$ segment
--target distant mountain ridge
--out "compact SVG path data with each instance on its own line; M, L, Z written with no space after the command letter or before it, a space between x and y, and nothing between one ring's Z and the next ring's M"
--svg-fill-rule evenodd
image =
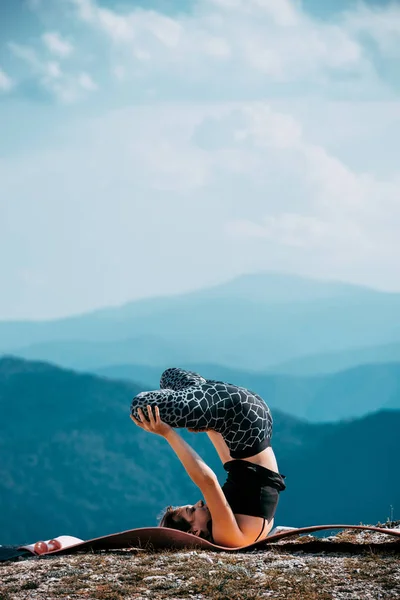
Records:
M172 362L212 363L249 370L269 370L274 366L315 356L351 352L356 348L374 347L393 344L395 349L400 343L400 294L382 292L335 282L326 282L273 274L245 276L219 286L183 295L148 299L71 318L37 323L0 323L0 352L15 354L25 358L51 361L70 368L83 369L129 363L162 367Z
M142 387L132 383L115 381L65 370L47 364L26 362L9 357L0 361L0 409L3 416L0 422L0 544L21 543L67 534L85 538L156 523L156 516L166 504L184 504L199 500L199 493L164 440L136 428L129 418L130 400ZM281 472L286 475L287 490L281 495L276 523L297 526L323 522L374 523L385 520L390 513L390 506L400 506L400 481L392 475L398 471L400 411L383 411L359 420L342 423L315 425L300 421L275 409L273 441ZM182 433L224 481L224 473L215 451L205 435Z
M333 373L345 370L360 365L365 365L381 363L400 363L400 343L389 344L362 348L356 348L333 353L313 355L295 358L286 362L273 365L268 369L275 374L299 375L303 376Z
M202 290L198 290L182 296L193 296L207 298L240 298L255 301L264 301L268 303L282 303L303 302L352 296L360 298L364 295L379 294L383 293L369 287L338 281L316 279L292 274L288 275L274 272L261 272L242 275L218 285L211 286Z

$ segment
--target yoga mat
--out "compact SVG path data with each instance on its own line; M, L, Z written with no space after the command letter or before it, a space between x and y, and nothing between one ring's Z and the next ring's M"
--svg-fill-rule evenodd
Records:
M101 550L110 550L134 548L145 548L158 550L167 549L199 549L226 552L261 550L280 540L300 535L309 534L320 531L340 530L345 529L377 532L398 538L396 542L400 542L400 529L391 529L360 525L333 524L329 525L321 525L299 528L295 528L270 535L264 540L244 546L233 548L223 547L188 533L182 532L174 529L154 527L133 529L84 541L70 536L61 536L52 539L60 540L62 548L41 555L52 555L69 554L80 551ZM20 551L28 551L35 555L33 544L18 547Z

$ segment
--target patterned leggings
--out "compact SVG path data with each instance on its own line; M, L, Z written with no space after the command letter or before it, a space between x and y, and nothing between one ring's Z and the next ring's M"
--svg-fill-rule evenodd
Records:
M158 405L161 419L172 427L198 429L212 429L221 433L230 451L231 457L237 459L254 456L270 445L272 433L272 418L269 408L260 396L246 389L227 383L205 379L198 374L177 368L170 368L161 375L160 390L142 392L133 399L130 413L137 418L137 409L141 407L147 417L146 405Z

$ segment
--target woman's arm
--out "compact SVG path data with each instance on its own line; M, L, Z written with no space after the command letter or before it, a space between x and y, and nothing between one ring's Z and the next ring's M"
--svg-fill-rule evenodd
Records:
M201 489L204 484L210 481L217 479L215 474L212 470L181 436L172 428L164 436L178 457L192 481Z
M216 543L228 547L237 547L245 545L248 541L240 529L215 474L201 458L179 435L174 429L160 420L158 406L155 407L155 416L153 415L152 408L148 405L147 410L150 419L148 421L142 411L138 409L140 421L131 415L131 419L139 426L147 431L163 436L173 449L193 482L200 488L210 512L213 524L213 538Z
M173 449L183 465L192 481L196 484L201 491L207 506L211 514L213 538L215 543L229 548L233 548L245 545L249 541L241 530L220 486L218 479L214 472L193 449L180 436L177 432L171 429L164 437Z
M210 440L213 444L223 464L232 460L229 449L222 435L214 430L207 430L207 434Z
M149 417L148 421L143 413L142 409L138 409L139 420L130 415L135 424L149 432L157 434L165 438L173 449L190 477L195 484L201 488L204 482L215 479L217 479L215 474L212 470L203 460L181 437L176 430L161 420L158 406L155 407L155 413L154 415L151 406L147 406L147 410Z
M211 513L213 538L215 543L229 547L237 547L245 545L248 541L240 529L231 508L226 499L221 487L215 474L194 450L181 438L178 433L172 429L164 436L177 455L193 482L198 486L202 493L206 504Z
M206 432L210 440L214 446L223 464L232 460L229 449L222 435L214 430L210 429L198 429L188 428L188 431L195 433Z

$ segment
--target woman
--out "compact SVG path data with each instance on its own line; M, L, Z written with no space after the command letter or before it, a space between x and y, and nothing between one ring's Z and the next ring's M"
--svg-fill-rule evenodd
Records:
M205 502L201 500L194 505L187 505L173 509L169 507L161 521L160 526L176 528L212 540L217 544L228 547L243 546L264 539L272 528L280 491L285 490L284 477L279 474L276 459L270 443L272 432L272 418L269 408L257 394L231 384L205 379L198 374L174 368L163 372L159 390L141 393L133 399L131 407L131 419L142 429L160 435L166 439L177 455L192 480L202 492ZM192 431L206 431L228 473L227 482L221 487L215 474L192 448L174 430L185 427Z

